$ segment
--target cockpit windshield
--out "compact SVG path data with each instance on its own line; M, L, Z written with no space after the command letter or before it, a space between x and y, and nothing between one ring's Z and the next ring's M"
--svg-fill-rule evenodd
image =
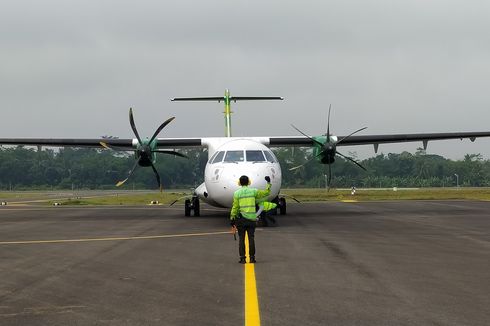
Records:
M221 162L228 163L235 163L247 161L248 162L267 162L276 163L277 161L273 153L269 151L255 150L245 150L247 151L239 150L232 150L228 151L219 151L214 154L209 161L210 164L221 163Z
M224 162L243 162L244 160L244 154L242 150L237 150L239 151L227 151L224 160Z
M262 151L258 150L247 150L246 153L246 161L249 162L265 162L265 159L263 154Z

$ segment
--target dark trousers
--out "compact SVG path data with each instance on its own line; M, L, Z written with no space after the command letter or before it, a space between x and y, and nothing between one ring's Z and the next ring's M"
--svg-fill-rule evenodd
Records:
M249 256L254 258L255 254L255 248L254 235L256 226L256 222L249 220L245 218L239 218L236 223L238 233L239 237L239 252L240 258L245 258L245 231L248 235L249 249Z

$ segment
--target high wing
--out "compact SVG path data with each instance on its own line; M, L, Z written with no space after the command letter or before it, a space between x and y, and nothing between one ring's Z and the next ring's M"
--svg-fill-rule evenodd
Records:
M490 137L490 131L483 132L463 132L441 133L388 134L350 136L337 145L340 146L365 145L377 145L387 143L399 143L421 141L425 144L429 141L438 140L461 139L469 139L473 141L477 138L486 137ZM130 150L134 148L137 142L136 139L118 139L102 138L94 139L52 138L0 138L0 145L18 145L35 146L58 147L86 147L101 148L101 141L111 146L126 148ZM314 141L310 138L302 136L282 136L280 137L256 137L262 141L266 138L265 144L272 147L293 146L303 146L307 147L314 146ZM203 138L157 138L157 148L175 148L198 147L204 146ZM338 139L343 139L347 136L337 136ZM254 137L244 137L247 138L256 138Z
M17 145L36 146L59 147L98 147L102 148L100 143L103 142L108 144L114 146L131 149L133 148L133 139L108 139L104 138L96 139L81 139L59 138L0 138L0 145Z
M329 189L332 178L332 171L331 166L334 162L336 157L339 156L351 162L363 170L367 170L361 163L352 158L341 153L337 150L337 146L363 145L374 145L374 151L377 153L379 145L385 143L401 143L408 142L421 141L425 150L429 141L437 140L460 139L468 138L472 141L480 137L490 137L490 131L480 132L464 132L442 133L425 133L368 135L358 136L354 134L366 129L362 128L346 136L333 136L329 134L329 124L327 124L327 134L319 136L309 136L297 128L293 126L304 137L270 137L268 145L272 147L278 146L306 146L314 148L313 157L300 165L289 168L293 170L301 167L315 159L321 163L327 165L327 186Z
M57 147L83 147L102 148L101 142L110 146L125 149L129 151L134 149L137 143L137 139L112 139L108 138L90 139L53 138L0 138L0 145L17 145L34 146ZM157 140L157 148L173 148L196 147L202 146L201 139L199 138L161 138Z
M477 138L484 137L490 137L490 131L486 131L484 132L463 132L441 133L425 133L403 134L387 134L373 135L351 136L347 138L344 136L337 136L338 139L345 139L337 145L340 146L365 145L374 145L376 150L379 144L388 143L398 143L422 141L425 149L428 141L438 140L459 139L463 139L467 138L473 141ZM314 140L307 137L302 137L270 137L269 145L273 147L276 146L314 146Z

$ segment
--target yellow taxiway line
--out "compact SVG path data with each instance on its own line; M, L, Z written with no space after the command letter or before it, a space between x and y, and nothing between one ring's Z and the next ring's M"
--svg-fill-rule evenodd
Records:
M44 240L37 240L15 241L1 241L0 245L6 245L29 244L46 244L69 243L86 242L109 241L137 240L159 239L164 238L191 237L198 236L220 235L223 234L229 234L229 231L216 231L218 232L195 233L164 235L143 236L121 237L116 237L94 238L70 239Z
M260 326L260 318L258 298L256 283L255 272L254 268L255 264L250 264L249 257L246 259L246 263L244 267L245 275L245 326ZM248 253L249 249L248 234L245 238L245 252Z

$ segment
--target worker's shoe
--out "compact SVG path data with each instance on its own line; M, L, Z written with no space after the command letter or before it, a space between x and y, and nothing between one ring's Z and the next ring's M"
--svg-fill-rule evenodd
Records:
M244 258L240 258L239 263L241 264L245 264L246 263L246 259L243 257Z
M250 259L250 263L256 263L255 257L253 256L251 256Z

